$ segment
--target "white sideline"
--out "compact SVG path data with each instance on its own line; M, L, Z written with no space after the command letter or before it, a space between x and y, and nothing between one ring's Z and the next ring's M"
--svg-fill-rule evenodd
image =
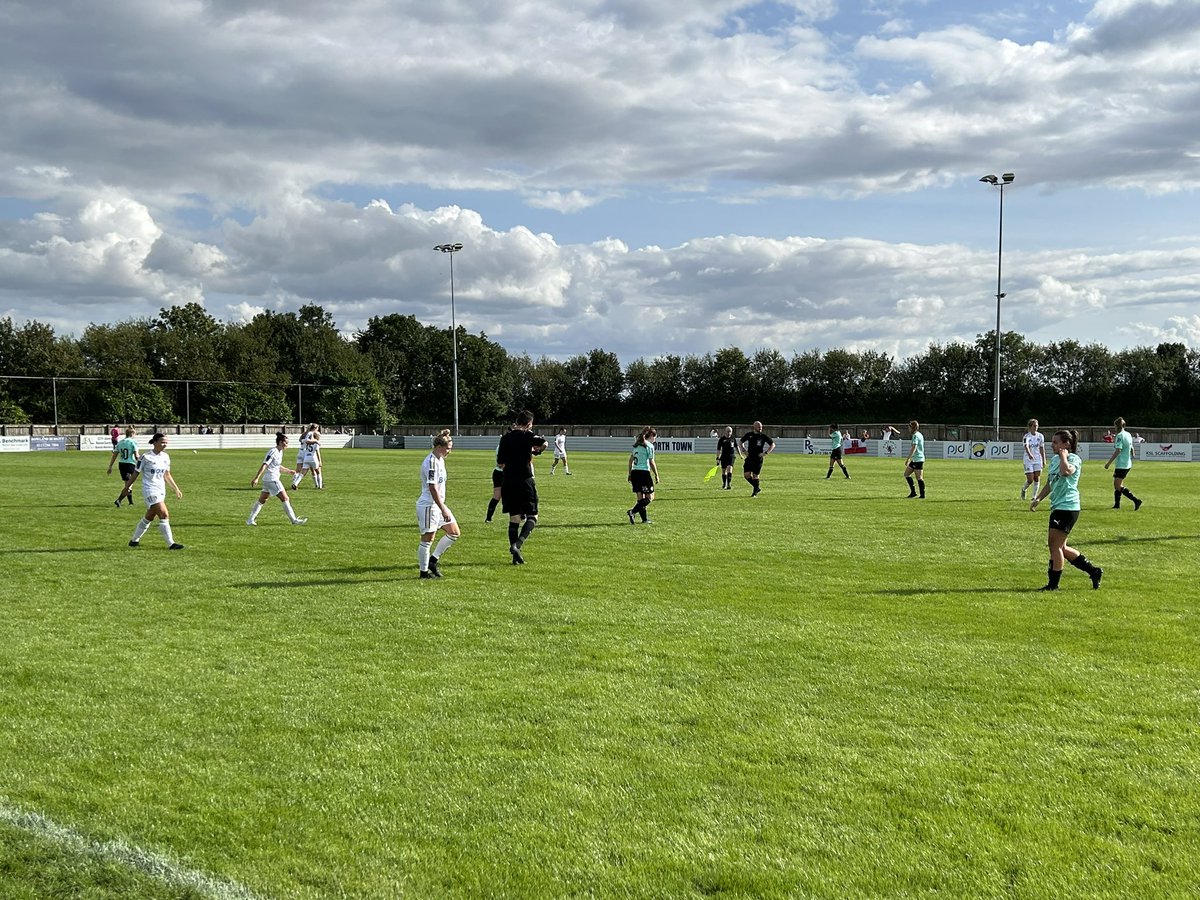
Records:
M193 889L217 900L257 900L257 896L248 888L236 882L218 879L200 871L189 868L168 856L131 846L121 841L94 841L67 826L61 825L37 813L20 810L0 797L0 823L5 823L77 855L90 857L122 866L153 878L165 885Z

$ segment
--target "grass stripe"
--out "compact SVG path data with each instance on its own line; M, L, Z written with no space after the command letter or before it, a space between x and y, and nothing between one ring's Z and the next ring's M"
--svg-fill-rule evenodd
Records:
M0 797L0 821L32 836L49 842L59 849L75 855L117 865L155 880L169 887L192 890L215 900L257 900L257 895L245 886L229 880L215 878L205 873L188 867L167 855L132 846L120 840L100 841L91 839L71 828L58 823L38 813L19 809Z

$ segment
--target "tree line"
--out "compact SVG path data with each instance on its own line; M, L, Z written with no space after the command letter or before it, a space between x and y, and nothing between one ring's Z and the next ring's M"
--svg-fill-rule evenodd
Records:
M400 314L372 317L364 330L345 340L328 312L311 303L294 312L262 312L246 323L220 323L196 303L162 309L156 318L90 325L79 338L56 335L50 326L33 320L18 328L10 318L0 319L0 424L54 421L75 422L231 423L315 421L384 430L401 425L447 423L453 411L451 332ZM994 334L979 335L973 343L932 344L923 352L902 361L876 351L810 350L787 357L777 350L761 349L749 355L734 346L701 355L642 357L623 367L615 354L598 348L563 361L512 354L484 335L457 329L460 421L473 426L507 422L515 409L532 408L542 421L606 424L651 421L663 424L761 419L778 423L921 420L969 424L991 421L994 377ZM1072 423L1110 421L1117 413L1148 427L1188 426L1200 419L1200 352L1178 342L1118 351L1070 340L1037 345L1012 331L1001 335L1001 412L1004 425L1022 424L1029 418Z

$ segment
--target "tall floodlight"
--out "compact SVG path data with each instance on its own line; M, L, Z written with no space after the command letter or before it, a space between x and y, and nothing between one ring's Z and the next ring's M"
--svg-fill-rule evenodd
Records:
M450 263L450 278L452 329L453 386L454 410L454 434L457 438L460 432L459 421L457 346L457 337L455 309L454 273L453 254L463 249L463 243L447 243L435 246L435 250L449 255Z
M1015 176L1012 172L998 176L993 174L983 176L979 181L998 187L1000 199L999 206L999 228L997 260L995 352L995 375L993 407L994 440L1000 441L1000 383L1001 349L1001 301L1006 295L1001 291L1004 206L1004 188L1014 182Z

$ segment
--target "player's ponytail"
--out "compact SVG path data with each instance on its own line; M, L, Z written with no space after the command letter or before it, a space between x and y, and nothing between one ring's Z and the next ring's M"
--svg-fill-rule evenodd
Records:
M443 446L448 446L451 442L451 429L445 428L435 435L432 436L432 446L436 447Z

